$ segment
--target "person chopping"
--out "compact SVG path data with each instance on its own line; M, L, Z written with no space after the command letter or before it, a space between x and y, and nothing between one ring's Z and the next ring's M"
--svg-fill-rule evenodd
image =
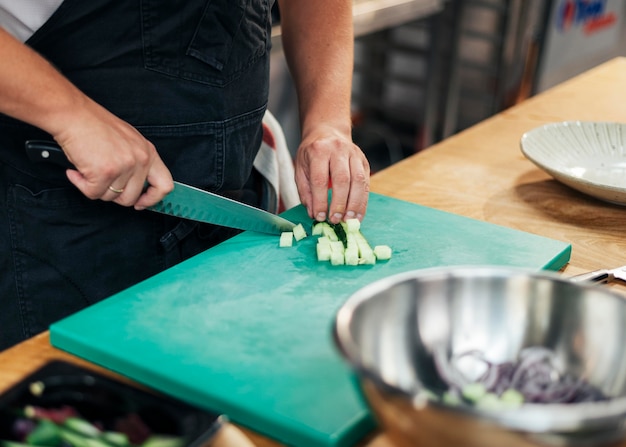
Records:
M267 107L271 37L271 0L144 0L140 2L57 0L0 0L0 235L0 350L47 329L49 324L155 274L234 235L238 231L141 211L159 202L173 188L173 179L254 205L258 203L253 161L262 139L262 119ZM302 135L295 161L295 179L301 201L312 219L336 221L365 217L369 187L369 165L363 153L351 140L350 101L353 61L352 1L324 0L313 2L279 0L283 45L298 94ZM24 150L25 140L56 140L75 169L30 162ZM328 184L333 184L332 200L328 203Z

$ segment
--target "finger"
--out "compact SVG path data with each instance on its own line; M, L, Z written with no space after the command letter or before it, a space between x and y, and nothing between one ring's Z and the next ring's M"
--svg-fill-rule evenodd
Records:
M308 215L312 220L314 216L312 208L312 193L308 177L304 172L300 165L296 165L295 178L296 186L301 203L306 209Z
M154 164L149 173L144 185L147 183L147 188L143 189L143 192L134 205L134 209L141 210L154 205L161 201L167 194L173 190L174 186L173 180L170 172L164 164L160 160Z
M104 183L94 183L83 176L78 170L68 169L66 173L67 178L87 197L93 200L102 198L103 196L108 195L110 201L115 197L112 192L108 190L108 186Z
M351 166L351 179L350 190L347 205L347 210L345 218L356 218L361 221L365 215L367 207L369 195L369 186L370 170L368 161L363 157L352 157L350 162Z
M105 200L109 199L120 205L129 207L134 206L143 193L145 181L143 179L143 175L138 174L127 181L123 180L123 178L119 178L112 183L108 188L114 195L112 200L108 194L101 199ZM124 184L126 182L124 187L116 186Z
M310 165L309 182L311 193L311 213L313 218L318 221L323 221L327 219L328 203L328 193L330 177L330 169L328 159L324 159L323 161L315 161Z
M344 219L348 197L350 190L350 163L348 158L344 157L338 157L332 163L331 168L332 190L332 196L329 211L329 220L333 223L337 223Z

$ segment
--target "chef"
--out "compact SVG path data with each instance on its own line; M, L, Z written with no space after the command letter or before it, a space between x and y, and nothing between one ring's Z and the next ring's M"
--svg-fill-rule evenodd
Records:
M262 119L268 102L271 0L0 0L0 263L0 350L46 329L50 323L155 274L235 234L232 230L142 211L172 190L173 179L257 205L257 181L251 166L262 139ZM351 141L350 98L353 55L352 6L351 0L279 1L284 50L295 81L299 101L302 136L295 163L297 185L300 198L312 219L337 221L366 215L370 167L362 151ZM76 169L29 161L23 143L35 139L57 141ZM327 201L329 183L333 186L332 202Z

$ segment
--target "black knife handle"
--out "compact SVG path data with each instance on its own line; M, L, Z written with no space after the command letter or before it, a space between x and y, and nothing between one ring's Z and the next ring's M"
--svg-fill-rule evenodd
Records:
M40 140L29 140L25 142L25 148L27 155L32 162L43 162L52 163L65 168L76 169L71 162L70 162L60 146L56 143L52 141Z

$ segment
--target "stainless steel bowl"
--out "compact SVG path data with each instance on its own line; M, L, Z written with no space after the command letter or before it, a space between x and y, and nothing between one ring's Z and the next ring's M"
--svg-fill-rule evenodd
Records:
M418 270L382 279L363 288L350 297L337 313L334 328L335 343L353 369L360 389L383 428L398 446L436 446L517 447L535 445L604 445L623 439L626 434L626 299L602 286L573 282L551 272L534 272L505 267L479 266L461 266ZM611 399L601 402L558 404L526 403L515 409L492 411L464 405L448 405L438 400L424 399L424 389L435 389L442 383L434 357L443 353L447 360L464 352L479 350L492 362L514 361L523 348L541 345L552 350L563 370L587 381Z

